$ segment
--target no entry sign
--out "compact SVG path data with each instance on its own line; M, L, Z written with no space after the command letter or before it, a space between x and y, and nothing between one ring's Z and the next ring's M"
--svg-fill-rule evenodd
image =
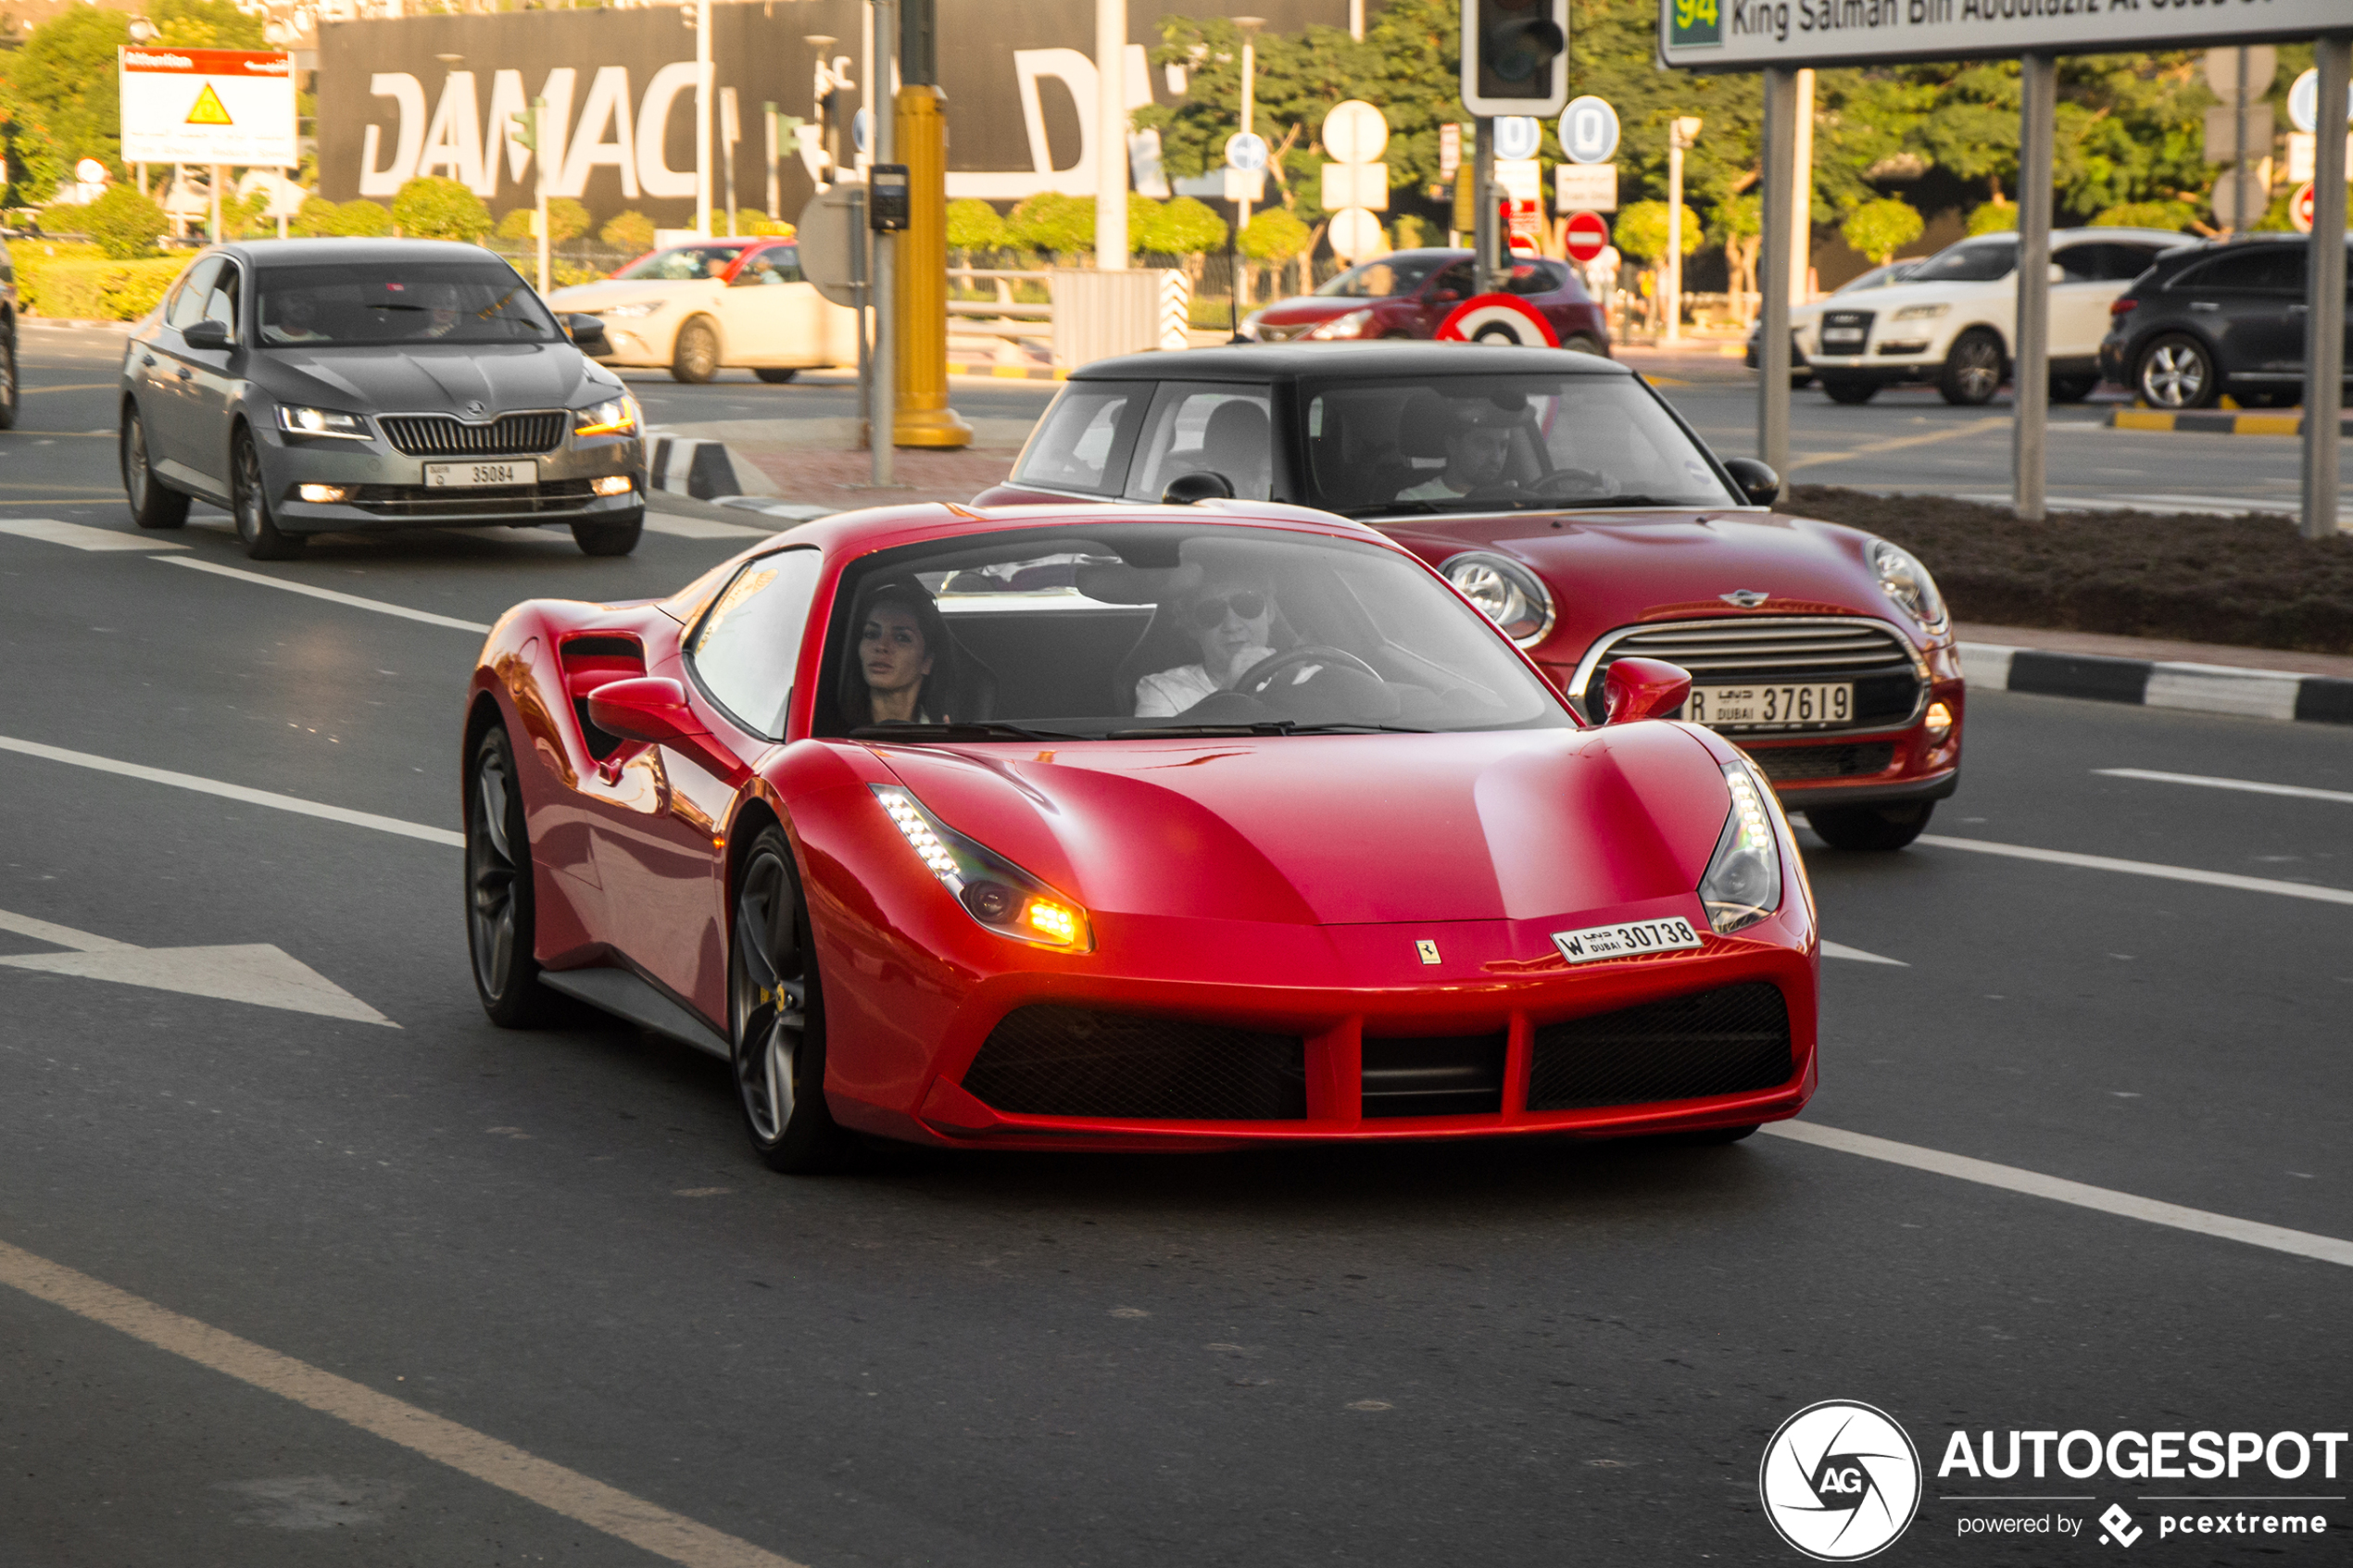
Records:
M1589 211L1579 211L1572 214L1567 221L1564 243L1569 257L1581 264L1595 258L1609 243L1608 224L1599 214Z
M126 46L119 50L121 156L128 162L170 162L292 168L300 162L296 143L296 100L291 56L287 52Z

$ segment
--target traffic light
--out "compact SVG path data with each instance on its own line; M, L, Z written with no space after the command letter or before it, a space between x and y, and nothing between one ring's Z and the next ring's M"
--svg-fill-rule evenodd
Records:
M1461 0L1462 34L1460 72L1463 103L1475 116L1485 117L1514 115L1549 117L1557 114L1567 103L1568 0Z

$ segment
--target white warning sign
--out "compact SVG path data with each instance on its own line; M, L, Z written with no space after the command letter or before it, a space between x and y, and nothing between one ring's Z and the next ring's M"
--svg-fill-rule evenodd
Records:
M292 59L289 52L128 46L119 49L122 158L128 162L167 162L288 168L296 166L296 98Z

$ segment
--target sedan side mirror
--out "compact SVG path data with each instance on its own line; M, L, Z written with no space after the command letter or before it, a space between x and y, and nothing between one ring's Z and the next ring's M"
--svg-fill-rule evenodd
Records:
M591 358L609 356L614 351L606 334L604 323L598 317L584 314L571 314L562 318L564 327L577 348Z
M1164 505L1192 505L1203 500L1233 498L1235 493L1231 482L1222 473L1213 470L1198 470L1178 475L1168 483L1161 498Z
M1463 297L1459 292L1452 289L1442 289L1432 293L1433 303L1445 304L1457 302Z
M661 677L639 677L612 682L596 688L587 697L588 719L600 729L624 740L672 746L709 733L687 705L685 691L677 680Z
M1723 460L1723 467L1745 498L1754 505L1769 506L1780 497L1781 487L1780 476L1768 465L1755 458L1735 458Z
M1609 665L1604 684L1607 724L1636 722L1676 711L1685 704L1692 684L1692 675L1681 667L1661 660L1631 657L1616 659Z
M183 340L190 348L213 350L225 349L231 346L231 334L227 324L217 320L206 319L193 323L182 332Z

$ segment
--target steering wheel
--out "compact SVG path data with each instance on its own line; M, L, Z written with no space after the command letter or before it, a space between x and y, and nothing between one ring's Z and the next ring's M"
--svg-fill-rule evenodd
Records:
M1363 659L1341 648L1326 645L1306 645L1277 652L1253 666L1236 681L1232 689L1252 696L1261 695L1273 684L1275 677L1292 668L1308 664L1346 666L1378 682L1384 680L1376 670Z
M1580 496L1606 496L1615 493L1616 488L1607 476L1597 471L1564 467L1555 470L1523 487L1526 494L1550 498L1565 497L1573 495Z

